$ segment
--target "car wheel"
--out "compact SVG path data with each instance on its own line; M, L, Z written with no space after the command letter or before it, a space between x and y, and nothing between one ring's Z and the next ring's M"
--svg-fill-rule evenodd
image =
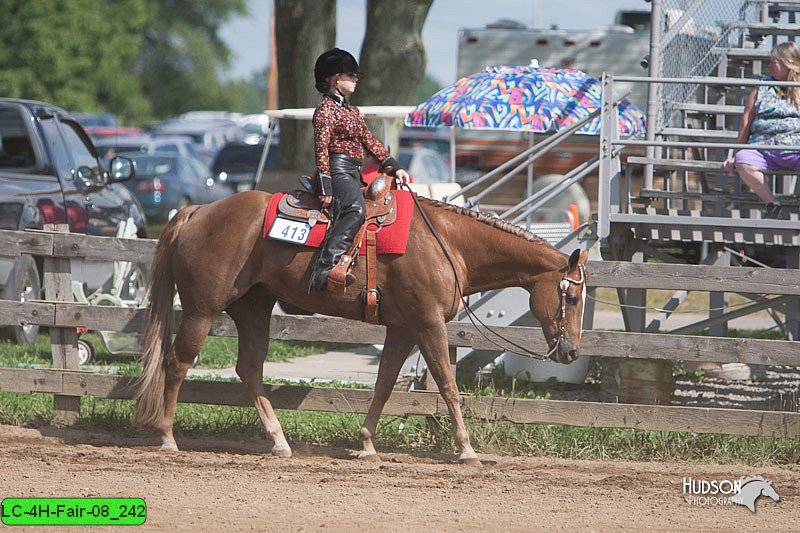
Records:
M95 351L92 345L83 339L79 339L77 348L78 350L78 359L79 365L84 365L88 364L94 360Z
M302 308L289 303L279 299L278 305L285 314L304 315L313 315L314 313L306 310Z
M22 302L42 299L41 282L39 272L35 262L30 255L22 255L18 260L9 278L4 294L5 299ZM30 324L3 328L2 332L3 336L19 344L28 344L33 343L38 335L40 326Z
M122 289L121 296L122 300L133 300L139 302L143 301L146 295L149 281L148 268L145 264L133 264L130 272L126 278Z

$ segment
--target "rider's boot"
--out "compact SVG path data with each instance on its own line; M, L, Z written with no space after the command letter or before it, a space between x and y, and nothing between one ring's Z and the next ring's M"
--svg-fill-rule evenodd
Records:
M312 274L311 287L316 290L324 290L327 286L331 271L344 253L348 250L352 243L355 235L364 220L364 210L357 204L343 209L333 227L328 229L328 233ZM345 283L347 287L355 281L355 276L348 271Z

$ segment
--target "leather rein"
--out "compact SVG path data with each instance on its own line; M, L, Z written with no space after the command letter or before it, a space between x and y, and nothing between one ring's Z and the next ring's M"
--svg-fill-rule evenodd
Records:
M471 309L461 290L461 285L455 265L438 233L424 211L419 204L417 198L408 185L403 186L409 191L417 209L420 213L423 220L441 248L453 271L458 295L470 321L479 333L488 341L504 351L510 352L530 359L541 360L549 359L557 350L566 332L566 301L567 291L570 285L579 286L585 282L585 274L584 265L579 264L579 279L571 279L566 272L559 283L560 300L561 304L559 326L559 330L557 338L550 342L551 346L547 353L541 353L533 351L518 344L495 331L481 320ZM514 347L518 350L509 349L487 336L478 324L491 334Z

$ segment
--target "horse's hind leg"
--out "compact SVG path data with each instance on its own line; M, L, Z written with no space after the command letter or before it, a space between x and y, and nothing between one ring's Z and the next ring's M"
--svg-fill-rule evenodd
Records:
M381 355L374 393L367 415L360 431L363 447L363 451L358 455L359 459L369 460L378 457L374 445L373 441L380 415L392 391L401 367L414 345L413 339L406 330L395 327L389 326L387 332L383 351Z
M468 433L465 427L460 406L460 398L454 375L451 369L448 350L446 324L444 322L426 329L419 335L418 342L422 354L428 366L428 370L434 379L447 406L452 422L454 439L461 452L459 459L465 464L480 464L476 454L471 445Z
M177 406L178 395L180 387L194 358L198 355L213 323L214 317L194 317L185 312L184 317L177 334L175 340L166 356L164 400L164 415L162 428L162 451L177 451L178 448L173 435L173 427L174 417Z
M268 437L274 442L270 453L280 457L291 457L291 449L283 434L282 427L267 396L263 382L263 365L268 349L271 312L276 300L260 290L252 290L246 295L229 306L227 311L234 321L238 332L238 355L236 370L254 404Z

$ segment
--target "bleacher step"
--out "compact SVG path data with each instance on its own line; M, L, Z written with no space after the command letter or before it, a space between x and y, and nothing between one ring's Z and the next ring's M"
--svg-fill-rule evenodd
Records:
M727 140L731 139L735 140L738 136L738 131L718 130L711 130L696 128L664 128L657 133L666 136L671 136L696 139L706 139Z

